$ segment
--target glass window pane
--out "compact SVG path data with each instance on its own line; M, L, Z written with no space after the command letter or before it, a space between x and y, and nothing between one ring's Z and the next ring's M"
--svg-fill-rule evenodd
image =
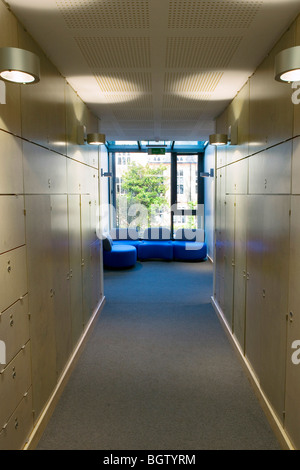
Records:
M198 159L197 155L177 155L177 200L178 208L183 209L196 209L198 199L197 190Z
M120 154L116 152L115 156L116 170L116 182L119 181L118 188L116 186L116 221L117 227L137 227L141 236L147 227L157 227L162 226L170 228L170 178L171 158L170 154L163 155L158 157L144 153L121 153L121 163L119 158Z

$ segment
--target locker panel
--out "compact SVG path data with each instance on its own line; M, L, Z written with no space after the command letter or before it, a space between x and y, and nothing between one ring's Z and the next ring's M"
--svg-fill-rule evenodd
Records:
M216 181L216 202L215 235L215 262L214 266L215 288L215 293L216 299L223 311L224 307L224 296L225 260L224 256L225 256L224 250L225 224L225 169L220 169L222 170L217 170Z
M270 149L266 153L267 157L265 163L266 193L271 194L290 194L291 190L291 176L292 154L292 140Z
M82 269L81 244L80 195L68 195L68 213L69 235L70 282L70 306L72 318L72 336L73 346L75 346L83 330L83 322L82 295Z
M245 312L246 290L247 257L246 255L247 237L247 200L248 196L238 195L236 198L236 208L235 231L235 242L234 251L235 266L234 289L233 321L233 332L243 351L244 350L245 324Z
M0 372L0 402L6 406L0 406L0 428L2 428L7 422L21 401L24 395L31 386L31 375L30 352L30 342L28 342L12 361Z
M290 254L289 258L290 262L289 281L289 304L288 309L289 315L287 325L287 350L286 373L285 426L287 432L296 448L300 450L300 431L299 427L300 419L300 403L299 399L300 393L300 367L299 360L300 354L296 353L299 351L300 330L300 311L299 307L300 303L299 278L300 274L300 247L299 243L300 231L300 196L293 196L291 203L291 233Z
M87 174L89 171L89 167L77 161L71 159L67 159L67 178L68 194L85 194L89 193L88 179Z
M56 349L55 326L53 298L53 280L54 276L52 264L51 209L50 196L46 195L25 196L26 218L26 230L28 270L30 324L30 332L32 356L32 373L34 416L36 420L55 386L56 382Z
M225 204L225 229L224 252L225 261L224 288L225 297L224 300L224 313L228 323L232 331L233 311L233 298L234 276L234 238L235 216L235 196L230 196L226 195Z
M83 308L83 312L84 326L88 321L92 312L91 295L92 275L91 252L91 245L93 242L91 235L92 231L91 226L92 226L91 217L92 212L91 209L91 199L89 195L81 195L81 238L82 246L81 250L82 264L82 276Z
M264 239L263 272L263 303L261 327L262 331L262 355L261 359L262 375L261 384L280 419L283 420L285 379L286 351L286 316L288 305L288 274L289 252L290 196L265 196L264 201Z
M226 169L226 194L247 194L248 186L248 169L249 159L245 159L227 166Z
M9 420L5 428L0 431L0 450L22 450L26 443L31 432L33 428L32 407L32 390L31 388L25 393L21 402Z
M71 323L70 300L70 288L69 257L68 234L67 195L51 195L51 216L52 262L54 278L53 281L53 290L54 294L53 299L56 330L56 367L58 376L59 376L71 353L72 347L72 334Z
M91 273L92 271L91 296L92 301L91 310L93 311L95 310L99 302L102 297L101 286L101 272L100 253L100 249L101 245L100 240L95 240L91 245Z
M28 142L24 142L23 146L24 156L24 185L25 193L30 194L40 194L67 193L66 160L64 156L60 155L36 145L32 144Z
M300 194L300 138L297 138L293 140L293 147L292 166L292 194Z
M9 363L13 358L19 352L23 345L27 343L29 339L29 323L28 300L28 295L26 295L1 314L0 315L0 339L5 342L6 348L6 362Z
M20 298L24 296L28 291L27 284L26 250L25 246L24 246L0 255L0 312L4 311Z
M21 140L5 132L0 131L0 145L1 149L0 156L0 194L21 194L24 192L23 185L23 176L22 145ZM8 108L6 104L5 109ZM7 158L8 154L10 158Z
M0 226L0 253L8 251L25 244L25 226L24 203L24 198L21 196L0 196L0 220L3 221Z
M261 327L261 319L263 286L262 265L264 249L263 232L264 210L264 195L248 197L248 206L247 217L248 221L247 228L247 270L246 277L247 281L246 292L246 318L245 341L245 354L258 378L261 378L261 352L262 348Z
M292 142L290 141L285 143L264 151L263 152L253 156L249 160L249 192L253 194L290 194L291 188Z
M267 156L265 151L254 155L249 158L249 194L261 194L265 193L266 189L266 183L265 181L267 176L265 170L267 166L265 162Z

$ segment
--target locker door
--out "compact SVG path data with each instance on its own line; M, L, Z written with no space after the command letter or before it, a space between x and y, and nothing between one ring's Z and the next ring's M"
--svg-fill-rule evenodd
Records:
M243 350L244 350L245 322L245 311L246 289L246 279L247 259L246 252L247 230L247 196L241 195L236 195L236 208L235 231L235 252L234 256L235 262L234 293L233 318L233 331L236 338Z
M262 267L264 247L263 236L264 202L264 195L249 196L247 217L248 221L247 230L247 270L246 277L247 281L246 294L246 317L245 340L245 354L255 372L257 377L261 377L261 324L262 300L262 276Z
M83 317L84 325L86 325L91 315L92 303L91 299L92 287L92 278L91 255L91 247L92 241L91 234L91 230L92 222L91 224L92 204L90 195L81 195L81 247L82 269L82 290L83 312Z
M56 340L56 361L57 375L60 375L71 353L72 347L71 319L70 306L69 259L68 234L67 195L51 195L51 226L52 256L53 272L54 276L53 281L54 296L53 298L54 304Z
M215 297L218 303L222 310L224 309L224 278L225 274L224 257L224 248L225 226L225 183L224 170L217 170L216 189L216 216L215 239L215 254L216 258L215 267L214 277L215 291Z
M224 252L225 268L224 291L224 314L227 320L229 326L232 332L233 320L233 303L234 275L234 249L235 217L235 196L231 195L226 195L225 202L225 229Z
M36 420L55 386L56 382L56 354L55 325L53 299L52 241L51 232L51 208L50 195L30 195L25 197L26 219L26 233L27 247L29 300L30 322L30 333L32 357L32 370L34 419Z
M300 354L296 353L299 351L300 330L300 291L299 287L300 265L300 246L299 242L300 236L300 196L293 196L291 210L291 234L290 257L289 294L289 303L288 310L289 314L287 330L287 350L286 383L286 396L285 409L286 413L285 422L285 428L296 448L300 450L300 402L299 398L300 394L300 367L299 360Z
M82 334L84 321L83 320L82 295L82 269L81 264L82 260L81 251L81 234L80 195L68 195L68 210L69 232L69 249L70 271L70 294L72 325L72 336L73 346L75 346L81 334Z
M284 401L286 355L286 315L288 307L288 284L289 266L290 196L277 196L265 196L264 201L264 243L263 266L263 302L261 328L262 326L262 346L261 353L262 376L261 385L278 415L279 420L283 420Z

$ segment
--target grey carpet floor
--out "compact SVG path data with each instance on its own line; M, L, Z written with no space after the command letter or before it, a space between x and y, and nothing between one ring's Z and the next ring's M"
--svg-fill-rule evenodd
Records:
M279 445L254 394L237 357L214 311L210 301L213 280L212 267L209 262L197 263L183 263L150 261L137 264L134 269L123 271L105 271L105 289L106 303L82 355L66 387L51 419L38 445L37 450L181 450L279 450Z

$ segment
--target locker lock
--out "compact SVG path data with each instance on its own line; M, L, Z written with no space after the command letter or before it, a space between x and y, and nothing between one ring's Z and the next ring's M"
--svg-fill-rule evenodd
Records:
M10 261L8 261L8 264L7 269L8 273L10 273L12 268L11 269Z
M293 312L289 312L289 320L291 324L293 322L293 318L294 316Z

